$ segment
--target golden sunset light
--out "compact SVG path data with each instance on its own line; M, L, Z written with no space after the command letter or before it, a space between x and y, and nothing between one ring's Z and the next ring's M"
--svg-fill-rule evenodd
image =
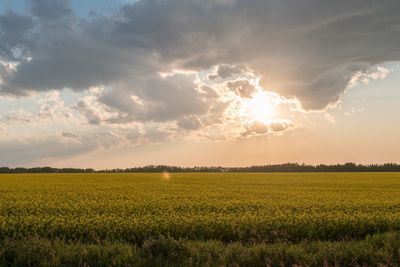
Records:
M0 0L0 267L187 267L261 267L400 266L400 0L31 0Z
M251 122L255 121L260 122L266 124L270 123L276 113L276 108L278 104L274 98L269 94L262 90L258 90L253 94L252 93L251 98L247 99L248 98L242 99L241 104L242 105L239 112L243 114Z

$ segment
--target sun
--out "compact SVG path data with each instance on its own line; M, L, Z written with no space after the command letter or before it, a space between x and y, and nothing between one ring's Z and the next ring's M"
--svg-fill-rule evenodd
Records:
M276 108L278 104L275 98L270 94L262 90L257 90L251 97L247 99L243 99L241 105L241 112L246 118L246 120L253 121L262 122L260 123L268 124L271 120L275 114Z

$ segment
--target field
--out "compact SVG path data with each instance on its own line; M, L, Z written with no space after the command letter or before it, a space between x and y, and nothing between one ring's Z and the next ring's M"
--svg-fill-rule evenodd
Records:
M156 173L138 173L134 174L30 174L0 175L0 266L76 266L294 266L396 266L400 264L400 173L174 173L167 175Z

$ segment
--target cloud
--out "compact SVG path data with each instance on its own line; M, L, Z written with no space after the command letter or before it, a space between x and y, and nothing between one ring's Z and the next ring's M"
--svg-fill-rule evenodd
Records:
M255 86L252 84L246 79L241 79L243 80L230 81L227 83L227 87L238 95L243 98L250 98L251 96L255 91Z
M34 101L37 106L38 112L29 112L22 108L15 109L5 112L3 121L9 124L18 123L31 124L42 124L57 121L77 121L76 115L73 110L69 107L65 106L64 101L62 100L58 91L51 91L43 94L34 98Z
M258 136L267 134L271 133L272 134L281 134L285 132L294 128L294 126L292 122L285 120L276 120L269 123L268 124L256 121L252 123L246 125L245 128L246 129L241 135L246 137L251 136Z
M274 121L271 123L269 125L270 130L274 133L281 133L291 129L294 127L292 123L289 121L282 121L276 120L278 121Z
M31 17L23 16L15 13L11 11L7 11L2 15L0 17L0 57L6 60L13 61L18 59L20 55L26 55L27 51L30 48L28 47L34 26L33 21Z
M82 99L78 102L75 108L77 110L84 116L89 124L96 125L98 125L104 120L108 118L103 116L108 115L109 114L107 110L96 101L98 100L94 97L90 96Z
M227 64L221 64L216 66L215 66L213 70L208 76L209 79L214 80L218 78L223 79L232 78L232 76L239 75L245 72L245 68Z
M78 136L72 133L68 132L63 132L62 131L61 136L66 138L69 139L73 139L73 140L78 138Z
M242 133L243 136L256 135L261 135L269 133L270 130L268 125L260 122L256 122L246 125L246 131Z
M81 100L77 105L76 109L86 116L90 124L108 123L115 124L138 122L165 122L178 120L186 116L206 114L216 100L216 93L210 88L204 87L200 90L195 83L196 76L188 74L173 74L175 75L165 77L157 76L149 79L135 90L127 89L125 84L119 85L121 89L108 91L103 90L95 95L89 96Z
M211 114L221 116L225 110L221 108L217 114L216 109L227 105L219 95L213 97L209 93L217 92L205 80L203 85L197 81L207 79L215 83L229 80L228 87L242 97L249 97L253 89L247 81L249 73L260 78L260 85L283 96L297 98L304 110L320 110L337 101L359 73L369 73L375 66L400 59L399 37L400 1L348 0L330 1L310 0L290 1L232 0L228 1L214 0L201 1L197 0L137 1L124 5L115 13L107 16L98 14L85 18L78 17L71 8L67 0L32 0L30 13L22 15L9 11L0 15L0 56L2 61L15 64L15 68L5 71L0 69L0 94L25 95L38 91L60 90L67 88L80 91L95 87L106 88L103 92L89 98L81 99L75 108L92 124L119 124L137 122L153 122L166 123L175 121L183 128L196 128L189 125L190 118L198 118L204 127L211 118ZM178 69L182 72L165 77L159 73L172 73Z
M33 122L35 118L34 114L31 113L26 111L23 109L16 109L18 110L13 110L4 116L6 122L9 123L31 123Z
M189 130L196 130L202 127L201 121L197 118L192 116L188 116L181 119L177 122L177 126L184 129Z
M86 140L86 142L67 142L55 137L47 137L42 139L38 138L13 139L0 141L0 149L2 152L0 155L0 162L5 165L21 166L28 163L35 162L40 162L46 159L59 158L68 157L92 151L96 148L96 144L90 140Z
M63 20L72 16L72 11L70 7L65 0L61 1L43 0L35 0L31 2L31 11L32 15L38 19L47 21L52 22L59 20Z
M392 71L382 66L376 66L378 67L369 70L365 72L360 72L362 71L357 72L352 78L349 83L349 87L353 87L360 83L368 84L371 80L377 80L386 78L386 76Z

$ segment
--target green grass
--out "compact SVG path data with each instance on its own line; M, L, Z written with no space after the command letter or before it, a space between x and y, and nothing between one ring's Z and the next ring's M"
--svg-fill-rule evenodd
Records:
M256 261L262 266L280 264L290 266L294 264L319 266L324 265L396 265L398 257L400 222L400 173L186 173L172 174L169 180L163 179L162 174L142 173L138 174L28 174L0 175L0 251L3 263L12 266L27 265L32 255L44 255L33 266L81 265L102 266L172 265L215 266L253 266ZM33 252L28 249L20 249L24 244L39 251ZM328 258L331 253L335 258Z
M369 236L365 240L340 242L323 242L319 241L295 244L278 243L270 244L253 244L245 245L237 242L228 244L218 241L200 241L178 240L168 237L148 238L141 247L128 243L117 242L91 243L69 242L32 237L15 240L5 240L0 243L0 266L150 266L247 266L251 267L260 266L400 266L400 233L387 233Z

